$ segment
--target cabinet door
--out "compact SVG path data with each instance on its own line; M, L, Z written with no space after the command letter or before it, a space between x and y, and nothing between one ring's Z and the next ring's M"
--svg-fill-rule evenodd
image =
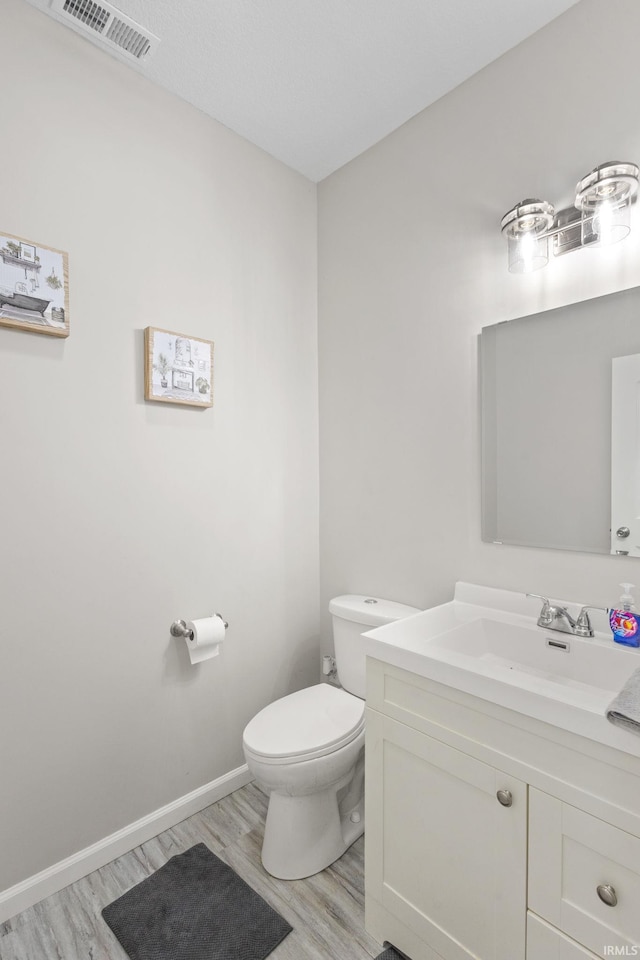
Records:
M530 791L529 878L529 907L537 914L601 957L619 955L640 956L640 839L532 787Z
M372 710L367 714L367 892L427 945L424 956L431 957L433 952L447 960L521 960L525 953L526 899L526 845L527 785L461 752ZM511 805L502 805L497 797L497 791L510 791Z

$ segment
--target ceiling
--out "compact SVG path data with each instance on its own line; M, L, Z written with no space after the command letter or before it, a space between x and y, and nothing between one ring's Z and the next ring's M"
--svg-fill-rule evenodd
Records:
M579 0L115 0L117 8L162 39L160 45L147 62L140 64L117 52L109 52L162 87L190 103L315 182L324 178L570 7ZM59 19L47 0L28 0L32 5ZM107 50L98 37L93 42Z

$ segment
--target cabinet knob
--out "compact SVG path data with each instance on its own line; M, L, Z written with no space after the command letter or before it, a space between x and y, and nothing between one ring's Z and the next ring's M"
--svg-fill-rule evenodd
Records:
M604 884L602 885L598 885L597 889L597 893L602 902L609 906L614 907L618 903L616 892L613 886L609 884Z
M502 806L509 807L512 805L513 801L512 793L508 790L501 789L497 791L496 797Z

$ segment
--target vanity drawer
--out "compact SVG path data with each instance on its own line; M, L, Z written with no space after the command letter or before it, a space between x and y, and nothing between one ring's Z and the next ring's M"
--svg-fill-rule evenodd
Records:
M527 916L527 941L526 954L527 960L598 960L597 955L587 950L550 925L530 912Z
M640 839L534 788L530 788L529 853L529 908L600 957L625 955L620 948L637 948L640 943Z

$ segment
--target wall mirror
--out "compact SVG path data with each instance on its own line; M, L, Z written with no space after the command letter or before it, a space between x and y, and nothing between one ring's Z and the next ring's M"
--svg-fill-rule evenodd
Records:
M482 422L482 537L484 541L589 552L640 555L640 286L624 291L483 328L480 338L480 359Z

